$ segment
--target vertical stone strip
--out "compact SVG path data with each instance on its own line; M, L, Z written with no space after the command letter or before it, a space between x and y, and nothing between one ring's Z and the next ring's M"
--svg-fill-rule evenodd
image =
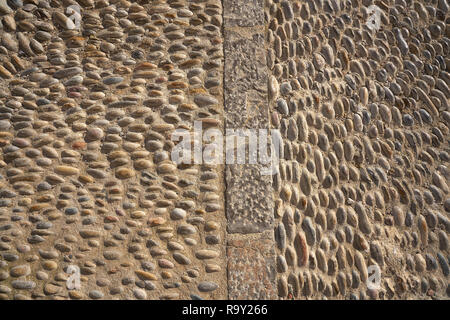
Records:
M262 166L251 164L239 165L226 165L226 205L228 240L227 245L228 271L228 293L230 299L276 299L275 272L275 254L273 236L273 202L272 177L261 175ZM269 116L268 109L264 6L264 0L224 0L224 47L225 57L224 80L225 104L226 129L269 129Z

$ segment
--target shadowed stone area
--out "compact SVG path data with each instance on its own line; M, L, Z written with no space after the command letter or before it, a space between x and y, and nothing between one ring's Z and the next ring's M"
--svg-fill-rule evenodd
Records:
M224 10L224 22L227 27L243 27L264 26L265 23L264 18L264 12L262 9L264 5L264 0L249 0L245 1L239 0L223 0Z
M226 166L225 183L227 225L228 236L234 239L227 244L228 281L229 299L270 299L275 297L274 277L275 263L273 256L274 248L273 231L273 199L272 176L260 175L264 165L244 165L235 164ZM226 128L269 129L268 99L267 92L267 71L266 60L264 10L262 1L224 0L224 8L228 8L224 15L224 53L225 57L224 78L225 120ZM253 237L259 238L265 230L264 239L255 250Z

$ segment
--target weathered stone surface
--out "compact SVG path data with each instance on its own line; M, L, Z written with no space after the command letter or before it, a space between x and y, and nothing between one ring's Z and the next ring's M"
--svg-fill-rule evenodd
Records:
M448 299L450 210L448 137L450 132L449 91L448 1L335 1L250 0L134 1L44 1L0 0L0 299L209 299L239 298L260 299ZM192 130L194 121L200 121L204 129L277 129L282 143L277 174L262 176L263 164L198 164L177 164L171 156L177 142L171 135L178 129ZM368 272L378 265L383 279L379 290L367 289ZM376 17L370 4L380 7L380 28L370 20ZM79 272L81 287L70 288ZM78 2L81 17L72 10Z
M228 240L227 247L228 271L228 293L230 299L247 299L251 300L268 299L275 299L277 294L275 280L276 275L275 262L275 252L273 239L269 237L267 239L260 235L254 237L242 235L235 235L233 238Z
M225 56L225 100L226 124L228 128L268 128L267 89L267 73L265 64L264 39L263 29L249 31L242 29L240 33L234 29L227 29L235 24L225 22L226 29L224 34L225 40L224 46ZM252 165L228 165L226 169L227 188L226 193L226 209L228 221L228 231L232 233L247 233L260 232L272 228L273 221L272 214L273 202L266 195L271 192L271 176L261 175L262 165ZM262 13L262 5L250 2L240 8L244 10L256 10L258 14ZM233 12L238 4L237 2L229 5L228 9Z
M448 299L447 283L448 265L446 259L448 223L443 214L449 188L441 173L448 177L446 139L449 133L448 114L448 82L446 41L443 36L444 21L448 6L446 1L426 5L415 3L414 8L401 1L394 4L366 1L348 7L335 1L294 1L280 0L265 2L265 39L271 127L280 130L284 147L279 173L272 179L274 206L274 230L277 260L277 294L282 299L366 299L419 299L431 296ZM375 266L380 268L382 283L380 290L367 289L368 270ZM259 29L255 26L242 30L242 34L253 34ZM417 290L411 289L409 279L416 279ZM396 27L393 20L409 22ZM438 59L439 63L431 63L425 57Z
M228 223L228 231L232 233L254 233L272 229L274 220L273 217L273 202L272 198L267 196L272 190L271 181L273 177L266 175L261 175L263 167L259 165L229 165L226 169L226 179L227 183L226 198L226 208Z
M223 8L220 0L168 2L128 3L86 0L65 3L10 0L0 2L0 205L0 299L188 299L195 289L203 299L227 298L225 247L224 166L178 166L171 158L174 142L171 136L175 128L189 129L197 119L206 127L222 128L224 121L223 85ZM69 288L79 271L81 287Z
M268 128L269 121L267 103L268 99L267 94L267 74L265 62L264 39L263 29L257 31L259 32L249 34L225 29L224 37L225 37L224 47L225 57L225 81L224 85L225 95L226 128Z
M264 9L263 11L264 4L264 0L224 0L223 4L224 8L224 20L225 26L230 27L236 27L234 26L245 27L262 26L265 24L264 17Z

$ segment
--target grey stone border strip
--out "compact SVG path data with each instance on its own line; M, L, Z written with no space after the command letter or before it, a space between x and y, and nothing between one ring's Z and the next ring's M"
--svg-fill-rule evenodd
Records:
M227 219L227 246L228 292L229 299L273 299L277 298L275 263L275 245L273 233L274 218L273 213L274 204L273 197L272 176L265 176L260 174L262 168L258 165L227 165L225 171L225 207ZM223 0L224 24L224 84L225 128L270 129L268 102L265 36L264 0Z

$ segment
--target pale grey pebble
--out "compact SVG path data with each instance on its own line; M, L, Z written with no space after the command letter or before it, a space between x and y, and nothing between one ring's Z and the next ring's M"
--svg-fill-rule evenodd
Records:
M4 271L5 272L0 272L0 281L1 281L5 280L9 278L9 276L8 272ZM5 263L6 265L6 262Z
M424 278L422 278L421 282L420 286L421 284L421 289L423 293L427 292L428 288L429 288L429 284L427 280Z
M78 209L74 207L69 207L65 209L65 214L68 215L74 215L78 213Z
M408 114L404 114L406 115L403 115L403 119L402 122L404 126L413 126L414 124L414 120L412 116Z
M280 223L275 230L275 238L277 245L280 250L283 250L286 246L286 233L284 225Z
M358 300L358 298L356 294L355 293L351 293L350 296L350 300Z
M48 280L48 274L42 271L38 271L37 273L36 271L36 278L39 280Z
M37 229L47 229L51 228L53 224L51 222L47 221L41 221L36 224Z
M130 277L124 277L122 280L122 284L125 285L133 284L134 283L134 279Z
M290 20L294 17L294 13L291 5L289 1L284 1L280 3L283 10L284 15L286 19L286 20Z
M194 102L201 107L205 107L213 105L218 104L218 100L215 98L211 96L203 95L198 95L194 97Z
M47 158L39 158L35 160L37 165L42 167L49 166L53 163L52 162L51 159Z

